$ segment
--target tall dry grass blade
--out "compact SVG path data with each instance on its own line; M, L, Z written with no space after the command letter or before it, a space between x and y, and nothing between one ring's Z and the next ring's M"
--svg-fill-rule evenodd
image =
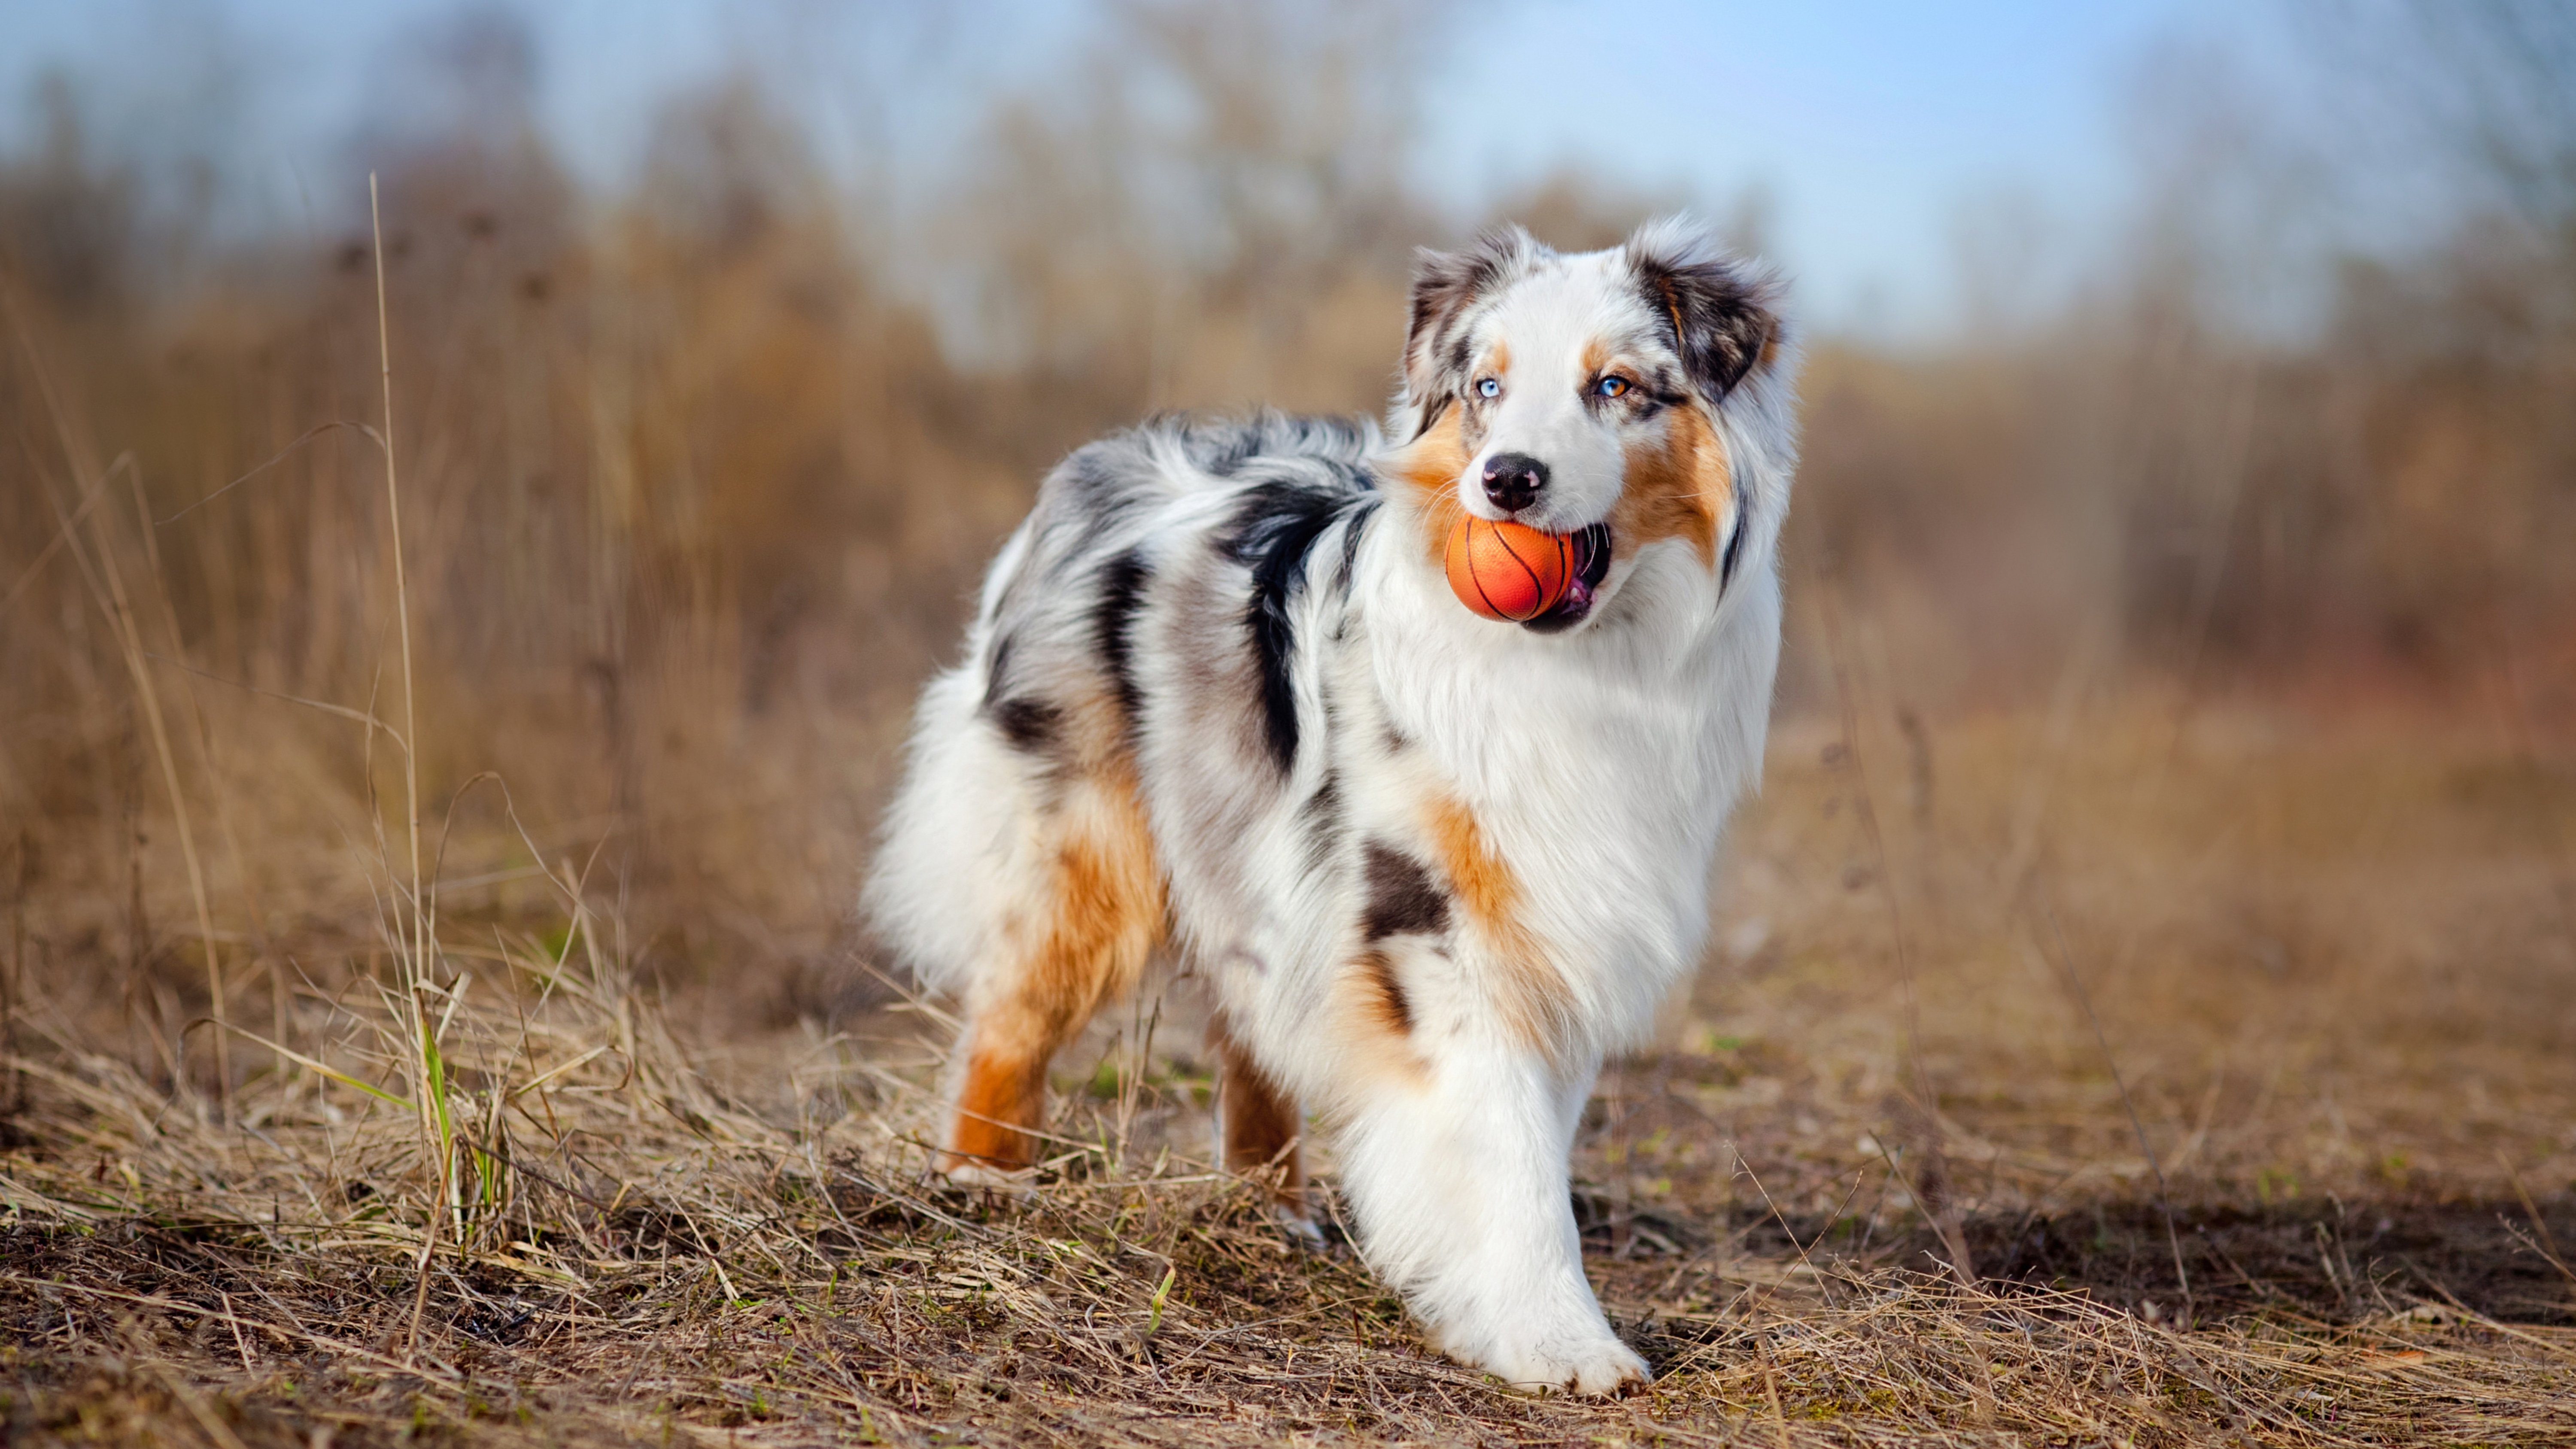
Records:
M108 471L95 479L83 493L69 517L60 523L47 545L21 572L20 576L5 594L0 594L0 613L5 613L33 584L56 553L66 546L81 523L85 521L115 475L116 469L113 464Z
M217 828L240 890L256 962L266 964L271 987L273 1035L282 1040L286 1034L287 994L278 955L268 935L266 916L251 863L234 825L227 774L217 756L213 732L190 670L182 673L181 686L195 732L195 741ZM174 653L185 653L186 645L138 467L127 469L147 569L165 633ZM292 1081L285 1056L274 1057L273 1069L281 1090ZM224 1066L226 1051L218 1045L219 1072L226 1084L226 1116L230 1117L230 1075ZM225 1005L218 997L214 1019L222 1025Z
M369 184L383 417L382 434L397 627L404 693L405 739L416 739L416 690L408 607L394 427L392 374L378 178L371 170ZM411 884L411 946L415 970L423 964L428 942L422 937L418 781L418 764L415 752L405 751L406 826Z
M398 746L408 752L409 744L390 724L372 713L284 692L267 689L222 676L180 660L156 654L146 656L153 661L250 694L303 706L355 722L394 738Z
M140 630L105 521L113 512L91 517L92 544L85 549L68 512L46 484L43 492L96 605L109 617L153 745L156 763L171 804L198 924L214 1018L221 1023L227 1010L222 958L214 935L203 870L165 716L147 664ZM14 329L53 420L67 463L99 489L118 469L133 469L132 454L121 454L103 469L89 468L90 454L64 409L11 292L7 296ZM229 1044L219 1031L215 1048L219 1112L231 1116ZM173 1050L174 1090L185 1091L184 1034Z
M329 1079L338 1081L368 1095L415 1114L419 1106L409 1099L387 1092L350 1074L238 1026L230 1029L270 1049L281 1057Z
M165 787L170 796L195 905L215 1017L221 1021L226 1009L221 957L215 942L202 871L166 725L144 661L140 636L102 522L92 520L101 556L92 564L79 544L77 518L64 510L48 485L39 485L60 526L57 538L71 551L94 598L115 624L125 661L151 732ZM119 468L134 468L132 453L123 453L104 468L95 467L95 454L64 404L25 315L15 286L0 280L0 305L5 305L14 333L74 479L91 478L80 508L85 512ZM230 1115L229 1045L218 1032L216 1048L219 1104ZM174 1085L185 1088L184 1060L174 1056Z
M443 1077L422 996L431 986L431 940L422 872L417 751L404 750L405 816L409 893L395 892L396 927L400 935L401 996L408 1019L405 1035L414 1078L422 1141L432 1160L433 1201L428 1212L416 1267L417 1287L406 1343L406 1353L417 1357L432 1265L439 1241L439 1225L449 1203L453 1164ZM403 545L383 233L378 175L369 172L370 217L378 342L389 544L394 576L395 615L403 691L404 739L417 740L416 686Z
M1761 1376L1774 1434L1780 1449L1792 1449L1793 1441L1788 1421L1779 1390L1777 1372L1767 1347L1763 1355Z
M241 487L288 458L306 443L333 431L347 429L366 435L383 447L384 439L366 424L344 420L335 420L316 425L300 434L285 447L246 471L168 516L154 521L155 527L167 527Z

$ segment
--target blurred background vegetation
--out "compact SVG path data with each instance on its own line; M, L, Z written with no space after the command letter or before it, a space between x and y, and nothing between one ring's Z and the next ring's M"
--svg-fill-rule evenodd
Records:
M28 67L15 149L0 157L0 866L13 987L124 1031L137 1062L170 1073L220 957L231 1015L285 1014L289 982L365 968L398 873L399 746L351 719L402 704L383 466L375 275L363 176L378 172L424 806L452 920L508 917L539 900L531 846L586 879L648 976L708 985L717 1026L831 1015L869 989L847 910L914 691L955 646L976 572L1067 448L1157 409L1378 409L1391 385L1411 251L1513 217L1562 248L1607 244L1653 210L1692 205L1754 252L1773 242L1774 191L1663 194L1578 163L1465 206L1426 197L1404 158L1441 96L1421 93L1426 57L1479 18L1460 7L1103 3L1027 78L966 91L915 55L971 49L1007 12L896 20L856 103L872 115L934 111L960 137L932 178L818 132L751 60L666 98L629 174L585 178L540 118L538 32L506 10L462 9L406 33L401 76L286 221L244 220L219 142L145 127L117 75ZM2104 227L2034 263L2034 228L2012 195L1961 197L1942 324L1895 334L1823 319L1806 329L1806 459L1786 551L1794 618L1780 705L1787 723L1835 716L1854 676L1929 807L1934 738L1985 718L2041 721L2014 759L2121 718L2155 757L2221 701L2478 735L2506 762L2491 789L2555 813L2576 728L2576 12L2551 3L2290 7L2290 46L2256 74L2189 40L2144 48L2101 87L2132 133Z

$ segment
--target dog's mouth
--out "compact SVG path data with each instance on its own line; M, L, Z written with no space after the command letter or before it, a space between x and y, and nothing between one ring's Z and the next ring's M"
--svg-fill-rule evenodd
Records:
M1612 549L1611 531L1606 523L1594 523L1572 534L1576 558L1575 576L1559 601L1547 610L1523 622L1523 627L1538 633L1556 633L1569 629L1584 619L1594 605L1596 592L1610 568Z

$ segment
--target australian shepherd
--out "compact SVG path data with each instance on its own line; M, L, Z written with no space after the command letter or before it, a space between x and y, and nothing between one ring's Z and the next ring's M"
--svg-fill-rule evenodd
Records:
M1357 1246L1446 1354L1517 1384L1600 1395L1644 1381L1648 1368L1612 1331L1584 1275L1569 1194L1570 1143L1604 1055L1636 1043L1703 950L1713 858L1731 807L1759 778L1782 619L1774 557L1795 470L1792 363L1772 284L1689 223L1665 219L1606 251L1560 255L1514 227L1418 260L1398 394L1384 432L1369 424L1269 416L1242 423L1155 422L1083 447L1055 469L988 573L962 663L928 685L867 892L874 920L923 981L965 1004L942 1171L972 1182L1020 1181L1038 1156L1049 1059L1104 1004L1131 990L1158 951L1206 983L1223 1163L1267 1180L1284 1223L1312 1234L1298 1148L1310 1116L1331 1141ZM1478 616L1452 595L1443 550L1461 515L1511 520L1569 540L1573 577L1545 611L1516 624Z

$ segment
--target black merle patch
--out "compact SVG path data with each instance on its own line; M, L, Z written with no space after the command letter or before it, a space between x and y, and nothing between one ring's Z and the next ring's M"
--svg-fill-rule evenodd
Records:
M1134 484L1139 465L1138 449L1133 439L1121 436L1087 445L1067 457L1058 469L1057 485L1076 502L1071 514L1080 520L1086 535L1093 538L1118 528L1148 501Z
M1274 761L1284 775L1293 768L1299 741L1299 725L1291 669L1295 639L1290 605L1305 583L1309 556L1318 537L1351 502L1348 493L1282 482L1248 492L1228 534L1227 554L1252 570L1252 592L1244 618L1260 680L1265 738Z
M1373 839L1366 845L1364 871L1368 894L1362 922L1364 939L1372 943L1394 935L1409 934L1434 935L1446 930L1449 924L1449 901L1418 859Z
M1750 519L1746 518L1746 502L1742 489L1736 490L1734 527L1731 531L1722 556L1720 583L1721 593L1729 586L1737 566Z
M1466 248L1454 253L1418 251L1412 287L1406 349L1408 390L1418 403L1453 392L1463 383L1471 342L1458 323L1476 302L1526 266L1537 245L1518 227L1495 227L1485 232Z
M1355 580L1357 555L1364 535L1366 522L1379 506L1379 499L1372 495L1352 508L1344 535L1338 586L1346 593ZM1364 488L1374 490L1374 480L1362 471L1359 484Z
M1059 706L1035 695L1015 694L1012 667L1018 635L1006 632L995 641L988 658L985 689L980 708L1013 748L1036 757L1053 755L1062 739L1064 714Z
M1261 452L1261 437L1255 429L1247 427L1228 430L1220 435L1223 439L1221 445L1203 454L1198 461L1203 470L1218 478L1230 478Z
M987 661L987 683L981 706L989 711L994 708L1007 692L1010 662L1015 651L1016 635L1005 632L993 645Z
M1058 706L1034 697L1019 696L988 704L985 711L1012 747L1026 754L1047 755L1054 752L1062 736L1063 712Z
M1450 408L1459 405L1457 398L1444 394L1431 398L1421 410L1420 420L1411 440L1418 440L1429 432Z
M1713 405L1722 400L1753 368L1778 335L1780 322L1768 308L1761 290L1725 262L1640 254L1634 258L1637 292L1649 311L1673 330L1675 349L1696 390Z
M1111 558L1101 569L1101 593L1094 617L1095 644L1109 676L1128 729L1134 729L1142 708L1142 695L1133 670L1133 624L1153 575L1140 549L1130 549Z

